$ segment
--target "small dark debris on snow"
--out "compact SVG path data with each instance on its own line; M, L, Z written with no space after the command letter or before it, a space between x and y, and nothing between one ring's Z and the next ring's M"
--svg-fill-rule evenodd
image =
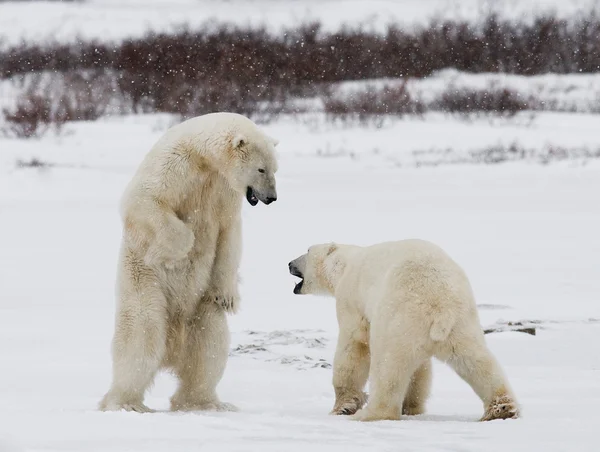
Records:
M16 164L17 168L36 168L40 169L47 168L54 166L53 164L46 162L44 162L36 158L33 158L27 161L19 159L17 160Z

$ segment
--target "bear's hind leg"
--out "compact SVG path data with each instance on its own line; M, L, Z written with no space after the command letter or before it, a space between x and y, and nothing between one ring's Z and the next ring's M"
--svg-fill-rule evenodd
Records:
M478 330L475 334L457 332L449 338L452 345L446 348L447 353L443 353L438 357L449 364L463 380L467 382L484 403L485 411L484 416L479 420L484 421L499 419L519 418L519 407L505 375L499 364L485 343L482 331Z
M425 405L430 393L432 378L431 359L424 362L415 372L412 376L410 384L406 395L404 399L402 413L404 415L419 415L425 413Z
M166 301L163 294L158 289L148 286L143 296L129 294L129 298L123 299L118 310L116 324L112 347L113 369L113 379L111 388L100 403L99 408L103 411L113 411L122 410L140 412L152 412L143 402L145 392L152 383L155 375L159 368L165 351L166 337Z
M428 357L418 339L419 333L410 328L410 322L398 315L393 317L382 316L383 318L371 324L371 339L370 396L366 407L356 413L352 418L360 421L399 420L401 415L403 402L406 396L413 375Z
M185 328L185 337L182 349L174 366L175 371L180 381L178 389L171 399L171 411L237 411L236 407L228 403L220 402L216 392L216 388L224 373L228 357L230 340L225 310L212 302L202 299L192 317L188 322Z

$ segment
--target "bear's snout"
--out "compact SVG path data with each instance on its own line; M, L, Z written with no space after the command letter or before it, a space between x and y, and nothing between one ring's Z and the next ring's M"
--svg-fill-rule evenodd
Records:
M265 204L268 205L277 200L277 196L273 196L275 197L267 197L265 201Z
M290 274L297 277L302 278L304 277L302 272L300 270L295 264L295 261L293 261L288 264Z

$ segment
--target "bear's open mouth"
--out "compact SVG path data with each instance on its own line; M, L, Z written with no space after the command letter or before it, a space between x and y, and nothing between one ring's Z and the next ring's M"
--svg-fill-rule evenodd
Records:
M300 270L294 265L290 263L290 274L299 278L300 278L300 281L295 285L294 290L294 294L300 294L304 281L304 276Z
M246 196L246 198L248 202L251 206L256 206L257 202L258 204L258 199L255 194L253 189L251 187L247 187Z
M295 286L293 292L295 294L301 294L301 290L304 282L304 279L301 279Z

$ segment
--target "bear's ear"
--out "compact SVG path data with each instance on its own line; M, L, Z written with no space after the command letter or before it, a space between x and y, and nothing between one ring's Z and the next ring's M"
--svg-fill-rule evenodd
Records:
M247 142L246 138L243 135L239 134L235 136L232 142L232 145L234 149L238 149L243 147Z
M273 137L269 137L271 142L272 142L272 143L275 148L278 144L279 142L279 140Z
M338 247L337 244L333 243L331 243L327 251L326 256L332 255L331 254L335 251L336 251Z

